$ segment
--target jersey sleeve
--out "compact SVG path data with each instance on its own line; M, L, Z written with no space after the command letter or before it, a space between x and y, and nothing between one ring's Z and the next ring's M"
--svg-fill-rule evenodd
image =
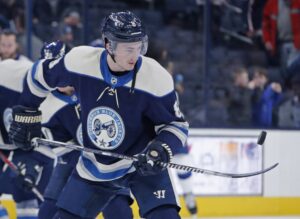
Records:
M71 85L70 79L70 75L65 67L64 62L65 57L54 60L40 60L34 63L31 69L27 72L26 81L25 79L24 83L22 95L19 102L23 105L30 107L38 107L40 104L46 97L50 91L54 90L58 87L62 87L66 86Z
M165 96L158 98L156 97L150 105L146 113L150 120L154 123L155 127L155 131L157 135L156 139L163 142L167 143L172 149L173 153L178 152L185 144L187 139L188 133L188 126L189 128L188 122L184 119L183 115L180 110L179 106L179 102L175 90Z

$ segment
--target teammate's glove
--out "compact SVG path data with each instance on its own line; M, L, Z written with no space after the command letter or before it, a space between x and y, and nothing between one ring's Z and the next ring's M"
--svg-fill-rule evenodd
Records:
M65 44L63 42L59 41L56 42L46 43L45 43L41 50L41 59L57 59L63 56L64 56L65 52Z
M34 109L22 106L15 106L12 110L12 115L13 119L8 133L10 141L17 147L23 150L27 151L32 149L33 145L31 144L31 140L35 137L41 137L41 111Z
M42 172L42 168L36 163L31 161L27 162L19 162L17 165L18 169L20 173L15 179L15 182L17 186L27 192L31 191L33 187L37 186L37 182Z
M161 162L167 163L171 161L173 155L171 150L169 146L162 142L158 141L154 141L149 144L146 149L144 153L137 155L138 160L133 163L138 173L143 176L154 175L158 174L162 171L166 169L166 167L158 163Z

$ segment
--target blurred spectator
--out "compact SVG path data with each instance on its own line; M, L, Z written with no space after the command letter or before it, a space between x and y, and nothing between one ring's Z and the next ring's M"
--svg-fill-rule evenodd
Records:
M289 88L291 87L291 80L298 75L300 75L300 55L298 55L289 66L288 66L284 72L285 85Z
M83 33L81 20L79 12L72 8L64 12L63 19L59 25L58 29L59 31L63 30L66 26L70 27L72 29L73 37L73 41L74 47L83 43Z
M299 52L300 46L300 0L269 0L265 6L263 14L263 22L262 26L263 34L263 40L267 51L269 55L273 58L279 55L280 59L280 65L283 69L286 68Z
M0 32L0 60L11 59L20 60L24 59L28 60L28 58L20 54L19 54L18 50L19 46L18 46L16 34L10 30L7 30L7 29Z
M230 88L229 91L229 104L228 108L229 120L230 125L236 127L247 127L251 126L252 118L252 107L251 103L252 93L252 89L250 89L248 85L249 81L248 71L244 68L238 68L233 71L233 84Z
M33 22L36 23L40 23L44 25L51 25L55 18L55 14L52 7L51 6L50 1L46 0L35 0L33 4ZM48 16L45 16L46 15Z
M255 126L260 127L273 127L278 115L274 111L282 97L282 88L280 84L275 82L269 83L268 78L267 71L262 68L254 68L254 78L249 84L250 87L255 88L254 92L253 103L253 121Z
M66 48L65 47L66 53L68 52L74 47L73 42L74 38L73 31L71 27L67 25L64 26L62 26L61 29L60 28L58 35L59 33L58 40L59 40L63 42L65 44Z
M248 23L248 31L247 35L250 37L254 38L257 42L261 41L262 33L262 27L263 11L267 0L249 0L248 5L247 17Z
M17 41L19 42L20 48L20 53L25 54L27 54L27 42L25 24L25 16L24 11L23 9L18 9L14 18L15 27L17 32ZM40 51L43 46L43 42L36 36L32 33L31 37L32 43L32 55L31 59L35 61L39 59L40 57Z
M278 112L278 126L281 128L300 128L300 76L299 74L294 76L291 80L291 84L292 92L286 100L280 106Z
M174 70L174 62L170 62L172 61L168 62L168 64L166 68L168 72L172 75L174 82L175 89L179 95L182 95L184 91L184 88L183 83L184 79L183 75L179 73L175 73Z
M0 15L1 15L6 19L9 21L13 19L13 16L16 10L24 8L24 1L22 0L0 0Z

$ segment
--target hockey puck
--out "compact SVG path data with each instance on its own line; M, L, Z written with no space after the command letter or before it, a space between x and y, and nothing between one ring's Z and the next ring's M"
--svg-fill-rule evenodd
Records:
M257 143L259 145L263 145L266 138L267 132L265 131L261 131L261 132L258 138Z

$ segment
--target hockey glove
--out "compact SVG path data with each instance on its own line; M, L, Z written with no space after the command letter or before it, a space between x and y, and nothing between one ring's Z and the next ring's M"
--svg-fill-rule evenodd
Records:
M59 41L56 42L46 43L45 43L41 50L41 59L57 59L65 55L65 44L63 42Z
M31 140L35 137L41 137L41 111L40 111L36 109L29 108L22 106L15 106L12 110L12 115L13 119L8 133L10 141L17 147L23 150L28 151L32 149L33 149L33 145L31 144Z
M20 174L15 178L15 182L17 186L27 192L31 191L33 187L37 186L37 183L42 173L42 167L39 166L38 163L30 161L28 162L20 162L17 164L18 170Z
M146 149L144 153L137 155L138 160L133 163L138 173L143 176L155 175L166 169L167 168L159 163L162 162L167 163L171 161L173 155L171 150L168 145L162 142L153 140L154 141L149 144Z

